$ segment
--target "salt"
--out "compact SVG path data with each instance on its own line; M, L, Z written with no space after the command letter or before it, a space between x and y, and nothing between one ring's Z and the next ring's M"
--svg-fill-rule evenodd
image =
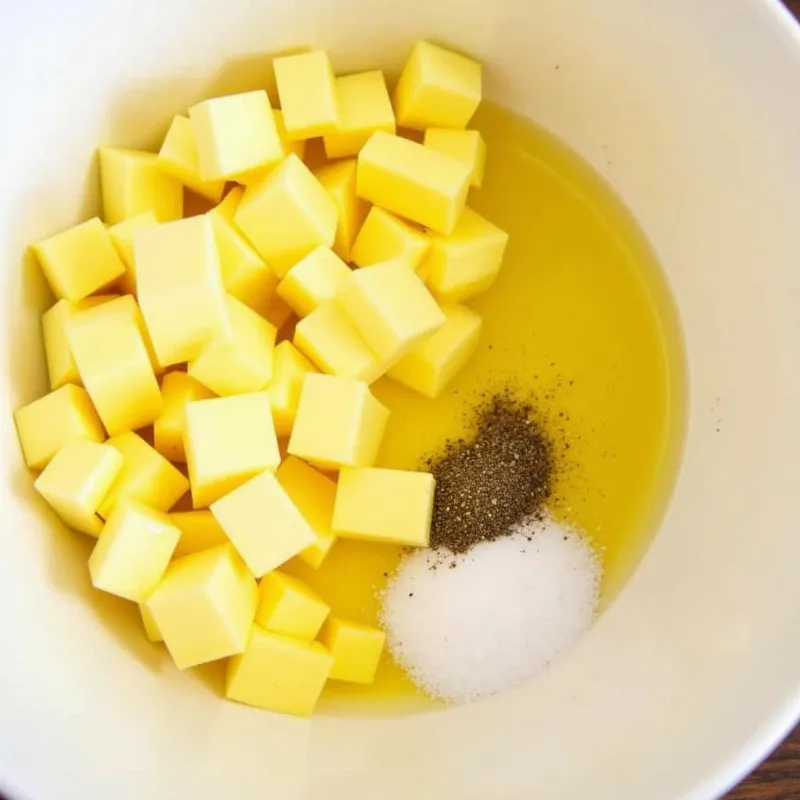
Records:
M454 555L442 550L420 550L407 557L390 581L383 596L383 615L389 650L417 685L433 696L453 702L466 702L510 688L535 675L576 640L590 626L597 611L601 569L596 554L581 533L547 518L516 525L507 537L478 544L466 553Z

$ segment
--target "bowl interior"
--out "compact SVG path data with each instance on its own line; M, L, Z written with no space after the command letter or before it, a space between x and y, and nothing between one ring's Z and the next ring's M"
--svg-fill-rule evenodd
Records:
M800 186L799 126L800 39L787 14L768 0L674 0L668 5L636 2L421 2L379 8L359 0L257 4L239 0L194 2L76 0L65 5L39 0L20 7L0 32L0 87L6 112L0 138L4 158L0 218L5 330L0 418L5 477L0 490L5 523L0 534L0 598L3 602L0 713L0 786L14 796L35 798L248 797L385 796L497 797L615 800L712 798L747 769L791 722L800 706L800 588L795 571L800 553L792 469L800 444L797 310ZM412 41L423 36L452 43L485 61L488 96L534 118L579 152L613 185L638 218L660 256L680 309L690 366L689 435L679 488L656 541L631 583L578 647L531 684L486 702L425 716L380 720L321 718L311 723L274 717L218 701L207 685L220 686L215 669L180 675L139 636L136 608L91 593L84 562L91 544L60 528L36 501L19 453L10 411L42 393L45 385L38 316L50 299L37 268L24 254L26 244L89 215L98 207L92 155L98 144L154 146L174 112L205 96L268 84L270 55L303 43L329 48L338 72L375 64L397 69Z

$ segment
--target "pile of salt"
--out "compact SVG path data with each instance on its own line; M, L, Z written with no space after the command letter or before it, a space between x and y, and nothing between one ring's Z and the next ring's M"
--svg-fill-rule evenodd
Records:
M574 642L590 626L596 613L601 570L596 554L581 534L548 518L525 522L515 526L507 537L479 544L464 554L453 555L441 550L418 551L405 559L384 592L383 613L388 645L396 661L407 671L418 686L435 697L462 703L509 688L529 679Z

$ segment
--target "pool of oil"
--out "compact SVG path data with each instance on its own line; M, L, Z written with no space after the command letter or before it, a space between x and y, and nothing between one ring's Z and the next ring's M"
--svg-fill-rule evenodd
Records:
M675 480L683 430L684 363L677 317L665 279L644 234L611 188L579 157L540 127L490 104L480 109L473 124L482 132L489 152L483 188L471 192L469 204L511 235L501 275L491 290L469 304L483 316L484 328L478 352L441 398L432 402L385 379L374 386L375 393L392 411L379 464L399 468L418 468L422 456L438 449L446 439L468 434L469 412L480 393L510 386L525 397L533 397L541 419L554 440L559 467L553 498L554 514L585 531L601 554L604 568L602 603L605 608L634 571L654 534ZM340 541L318 572L294 562L287 568L316 587L337 613L372 624L379 619L379 591L403 554L398 548ZM432 707L386 655L373 687L328 684L321 709L334 713L406 713Z

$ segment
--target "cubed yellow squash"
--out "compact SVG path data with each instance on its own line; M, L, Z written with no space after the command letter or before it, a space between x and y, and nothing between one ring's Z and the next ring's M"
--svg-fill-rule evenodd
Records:
M97 513L100 503L122 467L123 459L116 449L108 445L81 439L71 439L61 447L36 480L34 485L36 489L67 525L81 532L97 537L102 531L103 524Z
M102 442L105 438L105 430L87 392L83 387L68 384L22 407L15 412L14 418L24 459L28 467L39 470L45 467L65 443L77 439L82 439L94 442Z
M377 206L373 206L369 211L352 247L351 260L360 267L365 267L391 260L403 260L416 270L431 245L430 240L420 228L404 220Z
M339 110L334 75L327 53L321 49L277 58L273 61L276 83L288 140L307 139L336 132L339 121Z
M383 650L386 636L382 630L336 616L329 616L319 636L319 641L333 657L334 662L329 679L361 684L371 684L374 680Z
M125 274L125 266L112 241L108 231L98 217L96 217L50 237L33 245L33 249L49 284L56 297L76 302L112 284Z
M318 634L331 609L319 595L299 579L276 570L265 575L259 583L259 602L255 619L256 623L266 630L307 641L313 640Z
M119 280L117 284L123 294L136 294L136 276L133 249L133 241L135 232L141 228L159 224L153 210L147 210L109 227L108 232L125 266L125 273Z
M67 328L69 345L83 383L106 429L111 436L152 424L162 411L163 403L153 366L138 319L139 311L135 300L130 296L123 296L97 306L79 311L70 317Z
M304 382L297 413L288 448L289 453L324 469L336 469L347 466L372 466L375 462L389 416L389 410L376 399L367 385L361 381L326 375L308 374Z
M185 410L186 421L184 440L194 508L204 508L261 472L276 470L280 462L277 438L271 414L270 400L266 391L229 397L201 400L188 403Z
M298 316L302 317L306 316L322 304L335 298L344 284L351 279L352 274L350 269L344 261L328 247L318 247L294 266L278 284L277 293L287 303Z
M350 281L343 285L337 299L339 305L354 328L382 363L393 364L429 335L445 324L445 317L432 295L411 266L401 261L391 261L354 271Z
M332 246L333 251L345 261L351 260L351 250L369 209L369 203L357 196L357 163L355 159L344 159L321 167L313 173L337 206L338 218L334 242Z
M204 181L201 177L197 143L191 120L184 115L176 115L173 119L159 152L158 157L162 169L192 191L216 203L221 200L225 187L225 180Z
M168 515L129 498L122 498L115 506L104 527L89 559L89 568L92 584L96 588L141 604L147 600L165 573L181 533L170 521Z
M357 192L361 198L430 229L446 234L451 232L457 223L466 202L471 172L469 165L410 140L386 133L380 132L374 134L359 153L357 171Z
M181 537L175 550L174 557L180 557L199 552L229 542L228 538L209 509L171 512L169 516L171 521L181 532Z
M319 642L307 642L266 631L256 624L250 636L245 652L232 658L228 664L226 683L226 697L231 700L271 711L305 717L311 715L328 678L333 664L333 658Z
M135 500L157 511L166 512L189 490L189 483L186 477L155 449L136 433L128 431L108 439L107 444L115 448L123 456L123 466L104 498L98 509L99 515L108 521L116 505L124 499Z
M104 222L110 226L149 211L153 213L159 222L167 222L181 219L183 212L183 188L180 182L167 174L161 167L157 156L153 153L115 148L100 148L99 154L100 173Z
M335 78L335 87L339 110L339 121L335 132L325 135L323 140L327 158L334 159L357 155L370 136L378 130L395 134L395 117L383 73L379 69Z
M428 547L433 506L435 479L430 473L401 470L356 467L342 469L339 476L333 516L333 530L340 537L418 547Z
M306 375L317 371L313 364L290 342L286 340L277 345L274 352L273 375L268 390L276 432L280 438L290 435L296 414L303 383Z
M450 235L444 236L431 233L432 245L419 271L426 275L426 284L441 303L461 303L482 293L491 287L499 274L508 238L508 234L471 209L466 207L457 225Z
M153 437L155 449L165 458L173 462L185 463L186 458L183 440L185 425L185 408L188 403L196 400L209 399L214 396L213 392L186 373L177 371L165 374L160 385L163 399L163 411L153 423Z
M234 180L239 176L278 162L282 158L283 152L267 91L259 90L210 99L197 104L188 110L196 145L200 178L204 181L217 181Z
M318 246L333 246L336 232L338 213L337 206L326 190L297 156L291 153L260 182L248 186L234 216L234 222L259 253L280 277L284 276L292 266Z
M316 542L315 533L272 472L261 472L210 505L212 513L253 574L259 578L284 563Z
M139 604L139 609L145 634L148 640L153 643L162 642L163 638L160 631L157 626L153 617L146 605L142 603L143 604Z
M217 207L209 212L216 242L224 287L227 292L262 316L266 316L271 302L275 297L279 278L236 228L225 207L234 192L231 192Z
M450 382L473 355L479 343L482 321L478 314L465 306L457 305L441 306L446 318L445 324L415 347L388 371L389 377L429 398L439 397Z
M476 187L481 187L485 170L486 154L486 145L479 131L475 130L455 130L443 128L429 128L425 131L424 145L465 163L471 167L470 185Z
M325 475L299 458L289 455L284 460L276 472L276 478L314 533L316 541L298 554L299 558L314 568L320 568L336 540L331 528L336 489L336 483Z
M218 254L211 222L206 215L138 230L134 238L138 299L159 362L163 367L195 359L206 343L213 339L230 337L231 329L226 307Z
M58 301L42 315L42 332L51 389L55 390L69 383L83 385L70 348L67 333L68 322L72 315L78 311L95 306L116 298L118 295L93 295L75 303L64 299Z
M380 365L377 356L360 335L337 302L327 302L318 307L297 323L293 340L296 347L316 365L322 372L340 377L357 379L370 383L379 377Z
M414 47L397 83L393 99L398 124L404 127L421 130L433 127L461 129L466 127L480 103L482 94L481 64L470 58L425 41L419 41Z
M258 591L255 579L231 545L227 544L173 560L163 578L148 599L146 605L177 667L184 669L244 652L248 640L258 601Z
M227 396L260 391L267 386L272 376L276 329L265 319L232 296L227 295L225 299L232 335L213 339L205 345L198 356L188 364L188 374L220 396Z

